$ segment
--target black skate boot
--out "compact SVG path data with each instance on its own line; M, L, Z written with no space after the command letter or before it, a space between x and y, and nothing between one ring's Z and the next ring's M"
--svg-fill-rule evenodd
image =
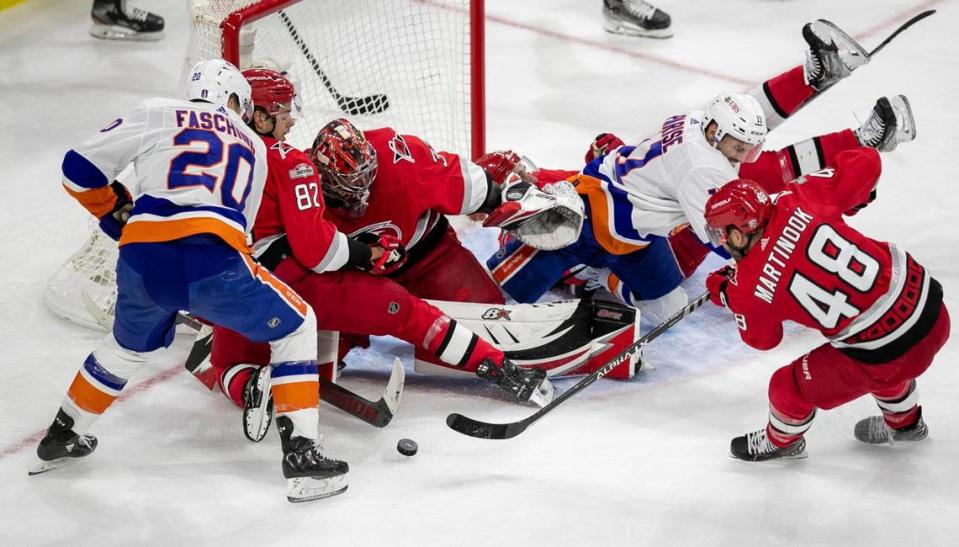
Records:
M554 394L554 388L547 378L545 370L538 368L530 368L516 367L509 359L504 359L503 364L499 367L491 360L487 359L480 363L476 371L477 376L494 382L502 389L522 401L531 401L541 407L552 401Z
M891 98L883 97L878 99L868 118L855 132L862 145L872 147L882 152L892 152L901 142L908 142L914 140L916 136L915 120L908 99L903 95L896 95Z
M135 7L126 7L126 0L95 0L91 13L93 21L90 31L91 36L102 39L140 41L155 41L163 39L164 19L158 15Z
M653 38L668 38L673 36L670 16L651 4L642 0L603 0L604 30L610 33Z
M885 422L882 416L872 416L859 421L854 428L855 439L868 444L893 444L897 442L920 441L926 438L928 434L928 429L923 419L920 406L916 422L909 426L898 429L892 429Z
M804 25L802 31L803 37L809 45L804 70L806 82L816 90L821 92L849 75L857 68L869 62L870 58L865 49L831 22L821 19Z
M48 429L47 433L38 446L37 452L40 462L27 473L32 476L74 463L89 455L96 449L97 439L91 435L78 435L71 430L75 421L60 408L53 423Z
M243 413L243 427L244 435L253 442L260 442L265 436L273 419L273 401L271 391L271 366L265 366L259 368L252 374L245 384L243 398L245 405Z
M282 471L288 482L288 500L295 503L309 501L333 496L345 492L348 487L347 476L350 467L346 462L324 457L318 442L300 436L291 437L293 430L292 420L285 416L277 416L276 421L283 451Z
M801 438L785 447L778 448L769 441L766 432L766 428L734 438L731 442L730 448L731 456L735 458L747 461L762 461L781 458L790 459L799 459L807 457L805 450L805 439Z

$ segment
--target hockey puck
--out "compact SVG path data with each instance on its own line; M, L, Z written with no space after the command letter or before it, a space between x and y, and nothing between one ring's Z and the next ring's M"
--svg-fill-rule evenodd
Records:
M398 442L397 447L398 452L406 456L412 456L416 454L418 449L417 443L410 439L403 438Z

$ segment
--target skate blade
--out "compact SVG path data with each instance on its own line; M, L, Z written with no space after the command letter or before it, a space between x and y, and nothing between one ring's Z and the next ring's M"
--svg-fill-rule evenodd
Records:
M243 418L244 434L251 442L260 442L266 435L272 422L273 406L271 394L271 371L268 370L260 374L257 387L261 395L261 399L256 407L243 411Z
M827 27L832 35L825 38L832 38L834 43L838 46L845 48L847 55L841 55L840 58L843 63L850 72L866 64L870 61L870 57L867 51L854 39L830 21L824 19L820 19L815 22Z
M122 26L112 25L106 25L99 23L94 23L91 27L89 32L91 36L100 39L126 41L140 41L149 42L161 40L164 36L164 32L137 32Z
M288 493L287 498L290 503L298 503L316 500L330 497L341 494L347 490L348 484L346 474L323 479L319 479L311 477L299 477L287 479L288 483Z
M606 21L602 27L607 33L638 37L643 37L659 39L664 39L673 37L673 32L671 28L651 30L643 29L636 27L621 24L615 21Z
M910 142L916 138L916 129L915 122L911 106L905 95L898 95L890 98L890 104L896 114L898 128L896 137L898 142Z
M71 465L84 458L64 457L49 461L38 460L38 463L31 468L28 472L28 476L32 476L44 473L52 470Z

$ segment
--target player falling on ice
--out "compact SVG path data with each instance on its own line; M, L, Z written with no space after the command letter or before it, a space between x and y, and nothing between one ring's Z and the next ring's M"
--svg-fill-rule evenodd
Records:
M779 190L785 182L832 164L838 152L863 145L890 152L900 142L915 138L913 116L904 97L880 98L868 120L860 128L822 135L771 153L761 151L768 128L775 128L813 98L870 60L867 53L850 37L830 23L821 20L803 26L803 36L809 46L805 63L763 83L748 94L720 94L703 110L666 118L659 133L631 147L610 134L599 136L582 172L573 179L586 205L588 219L578 240L565 248L546 252L514 240L487 261L492 274L508 294L519 302L535 302L560 279L567 269L582 264L595 268L598 283L627 304L638 307L655 321L662 321L687 304L687 296L680 286L684 271L694 270L707 252L691 253L691 264L678 265L667 239L672 232L687 222L703 245L709 243L701 215L710 191L740 176L754 179L771 191Z
M346 490L347 463L325 457L316 443L318 414L316 322L312 308L289 288L250 258L246 232L261 200L266 174L266 151L262 141L244 123L252 113L250 86L234 66L220 59L198 63L190 73L185 100L150 98L66 154L63 163L63 184L67 191L100 220L100 227L120 244L117 272L118 295L113 330L87 358L74 378L54 421L36 449L41 462L30 474L40 473L89 456L97 446L97 439L86 432L117 398L133 374L157 352L173 342L176 313L184 309L269 344L275 406L282 444L282 473L288 480L288 500L298 502L336 495ZM132 162L137 170L138 184L135 196L111 178Z
M883 414L861 420L854 429L855 438L869 444L923 440L928 431L919 405L915 379L928 368L949 337L950 321L940 284L909 254L893 244L868 238L847 225L842 216L854 214L874 199L881 168L879 153L869 147L839 153L835 167L814 173L770 196L755 182L741 178L724 186L706 202L706 224L713 242L724 247L736 261L736 268L726 267L710 274L706 282L713 302L733 312L743 341L755 348L768 351L783 340L783 321L792 321L821 332L829 341L775 372L769 382L769 420L766 427L731 440L731 456L750 461L806 457L804 435L819 409L831 409L871 392Z
M472 163L461 167L456 156L442 160L415 137L395 135L379 151L347 120L335 120L320 130L312 156L324 173L321 178L309 156L283 141L295 122L291 116L296 93L292 85L283 74L263 68L243 71L251 85L255 111L251 125L266 145L269 170L264 196L252 230L256 257L315 308L319 330L395 336L431 353L449 366L476 373L519 399L545 405L552 397L552 387L541 369L522 369L505 359L504 353L399 284L397 275L412 254L426 247L418 247L434 223L444 220L435 238L446 243L447 261L458 259L455 236L448 235L446 220L432 209L415 209L438 203L442 211L488 211L500 205L500 195L484 171ZM261 396L269 387L269 348L229 329L215 327L211 360L224 393L245 410L244 431L251 440L261 440L270 423L269 399ZM371 192L377 197L379 192L393 191L384 195L398 224L379 219L371 229L351 228L349 237L332 222L325 195L347 208L350 220L362 219L354 215ZM379 157L400 143L412 143L418 149L403 148L404 153L426 165L427 176L413 169L377 169ZM418 195L433 192L417 201L405 198L409 187ZM392 180L403 182L407 189L399 192ZM463 286L469 288L469 271L465 271ZM453 166L447 168L432 165L444 161ZM438 188L452 188L437 198ZM497 286L483 279L499 295ZM394 177L381 185L372 182ZM473 294L445 293L453 297Z

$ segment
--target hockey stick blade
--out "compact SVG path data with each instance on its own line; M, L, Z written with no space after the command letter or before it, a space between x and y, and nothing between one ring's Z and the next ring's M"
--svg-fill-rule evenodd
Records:
M400 402L405 381L405 372L399 359L395 358L390 378L381 398L377 402L370 401L320 376L322 400L376 427L381 428L389 424L395 414Z
M633 353L640 350L654 339L704 304L710 298L707 291L691 301L681 310L661 323L610 360L604 365L588 375L531 416L515 422L505 423L489 423L473 419L457 413L449 414L446 421L449 428L465 435L478 438L499 440L512 438L522 433L532 424L566 400L607 374Z
M322 68L310 49L301 36L290 18L284 11L281 10L277 12L289 34L327 90L334 99L341 110L345 113L351 115L369 115L381 113L389 109L390 105L387 95L378 94L362 97L353 97L340 94Z
M904 23L889 36L885 39L875 48L869 52L870 58L883 48L901 33L917 22L937 12L933 9L922 12L913 17Z

